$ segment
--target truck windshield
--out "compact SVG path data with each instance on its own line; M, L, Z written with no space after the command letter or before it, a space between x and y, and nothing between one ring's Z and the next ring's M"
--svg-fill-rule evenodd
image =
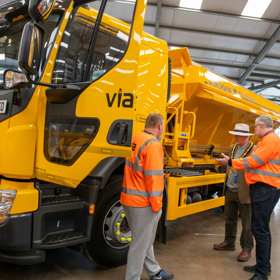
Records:
M4 88L3 79L3 74L6 69L13 69L20 70L18 66L18 55L20 44L22 32L24 27L26 23L32 21L30 17L26 17L11 23L4 27L0 28L0 88ZM50 43L50 37L53 39L56 28L60 18L60 14L54 14L49 17L47 21L41 24L45 31L45 41L44 46L43 59L41 65L41 69L43 68L46 60L46 55L48 54L47 49Z

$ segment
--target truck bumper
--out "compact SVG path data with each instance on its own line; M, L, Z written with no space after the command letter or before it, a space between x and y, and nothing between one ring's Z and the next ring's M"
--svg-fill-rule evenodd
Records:
M31 249L32 225L32 213L27 213L25 214L15 215L11 215L7 221L2 225L0 225L0 261L15 264L27 265L39 263L45 261L45 252Z
M32 224L32 213L27 213L25 214L15 215L11 215L7 221L4 224L0 225L0 251L4 250L5 251L26 251L31 249Z
M20 252L12 251L0 251L0 261L7 263L21 265L32 265L40 263L45 261L45 253L44 251L32 249L33 250L25 251L18 251Z

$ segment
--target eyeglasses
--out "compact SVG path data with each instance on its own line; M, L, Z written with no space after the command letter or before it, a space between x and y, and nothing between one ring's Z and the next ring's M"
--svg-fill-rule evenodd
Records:
M254 125L254 131L258 125L262 125L262 123L257 124L255 127Z

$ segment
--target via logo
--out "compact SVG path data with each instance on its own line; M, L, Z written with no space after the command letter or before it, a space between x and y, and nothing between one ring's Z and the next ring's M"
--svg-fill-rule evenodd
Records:
M133 94L129 93L122 93L122 89L119 89L118 93L114 93L112 97L111 98L109 93L106 93L107 101L109 107L112 107L115 102L117 96L117 106L118 108L121 106L125 108L133 108L133 102L134 98Z

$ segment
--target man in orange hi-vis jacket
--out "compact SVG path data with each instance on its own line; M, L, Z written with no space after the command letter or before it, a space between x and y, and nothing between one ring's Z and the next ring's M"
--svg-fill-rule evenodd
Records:
M257 136L261 139L259 143L255 148L249 157L231 160L223 154L224 159L218 159L219 164L232 166L233 169L245 169L245 179L248 186L250 186L250 193L252 212L251 229L256 241L256 256L257 264L253 266L245 266L244 270L256 273L250 280L268 279L267 275L271 273L271 266L270 262L271 252L271 235L269 226L271 214L275 205L274 201L278 201L279 197L280 179L280 139L273 129L273 122L272 118L266 115L264 115L257 118L255 122L255 131Z
M123 187L120 201L122 205L131 230L132 238L130 245L125 280L139 280L144 266L151 280L161 279L162 280L175 278L173 274L168 274L159 266L154 257L153 245L155 238L158 222L161 216L162 210L162 201L164 186L163 160L164 158L163 149L160 141L162 137L163 129L163 116L153 113L147 117L144 131L134 134L132 140L132 158L126 159Z

